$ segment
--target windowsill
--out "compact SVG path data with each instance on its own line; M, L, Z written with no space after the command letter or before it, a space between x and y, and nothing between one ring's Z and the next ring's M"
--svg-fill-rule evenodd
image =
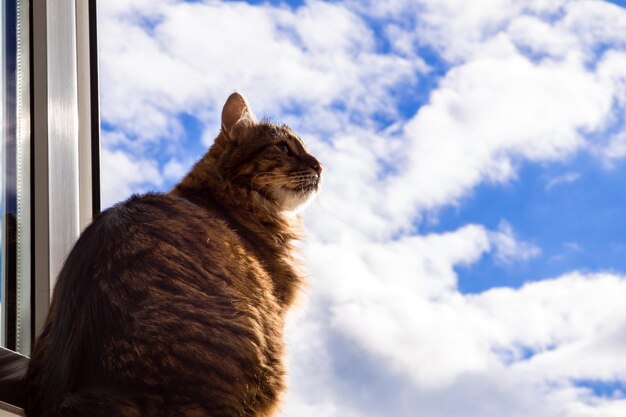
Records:
M23 416L23 410L6 403L0 401L0 417L4 417Z
M28 366L29 358L7 349L0 347L0 410L4 410L15 413L23 403L23 382ZM0 416L4 415L0 411Z

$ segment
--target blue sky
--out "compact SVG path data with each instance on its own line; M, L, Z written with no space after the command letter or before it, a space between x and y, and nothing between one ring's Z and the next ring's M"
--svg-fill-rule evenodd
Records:
M289 326L290 388L282 416L414 416L416 411L429 416L626 416L624 348L626 329L626 228L624 220L626 163L626 10L620 2L594 1L485 0L479 3L454 0L320 1L112 1L100 4L103 141L103 198L106 206L137 192L168 189L187 171L216 137L222 103L233 89L245 94L257 115L290 124L325 165L325 187L305 214L307 238L301 246L311 278L307 301Z
M600 270L615 271L626 271L626 224L623 220L626 195L619 191L626 181L626 167L621 165L612 169L606 169L593 159L582 156L573 161L577 172L566 170L573 165L539 166L525 166L521 168L519 178L504 186L487 184L479 187L458 206L445 208L438 215L438 223L424 228L429 231L451 230L464 223L479 223L495 229L504 217L519 233L519 237L532 242L542 248L542 256L525 262L499 263L490 258L484 258L476 264L459 270L460 287L462 291L481 291L493 286L518 286L531 279L537 280L559 275L571 270L596 271ZM572 182L549 186L550 180L569 175L576 180Z

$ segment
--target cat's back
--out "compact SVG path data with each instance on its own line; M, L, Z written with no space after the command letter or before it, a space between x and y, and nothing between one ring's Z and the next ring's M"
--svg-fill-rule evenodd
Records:
M112 240L111 250L122 250L129 248L118 244L138 239L145 239L140 243L147 243L146 239L150 241L161 241L165 243L195 243L198 235L204 233L216 233L224 239L237 240L237 236L230 230L226 222L215 213L190 202L185 199L167 194L150 193L141 195L135 194L123 202L119 203L97 215L93 223L82 236L92 233ZM104 241L100 240L103 245L109 247Z
M86 252L83 257L90 254L95 268L100 268L100 272L112 272L111 269L132 270L143 275L149 274L144 268L149 266L143 261L157 262L161 266L168 264L180 264L187 257L194 258L188 260L208 265L222 264L224 256L229 257L233 248L243 249L244 245L241 239L219 213L196 205L183 198L165 194L150 193L142 195L133 195L127 200L114 206L99 214L83 234L73 251Z
M136 195L104 212L95 220L93 234L96 245L100 245L105 256L99 256L94 262L98 271L109 278L125 276L129 279L164 279L170 281L184 281L185 285L206 284L216 289L215 285L223 283L230 289L240 290L242 295L251 295L270 284L270 279L263 267L264 262L239 231L234 231L226 215L218 210L195 204L184 198L166 194Z

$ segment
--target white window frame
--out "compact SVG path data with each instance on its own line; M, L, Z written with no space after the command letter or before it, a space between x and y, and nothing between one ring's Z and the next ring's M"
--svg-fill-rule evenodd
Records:
M17 321L16 353L0 347L0 415L19 412L22 401L22 382L35 336L41 332L46 318L55 281L65 259L83 229L100 209L99 147L100 125L99 121L96 25L96 0L18 0L19 42L18 52L20 63L17 75L17 125L18 160L22 166L17 185L26 196L20 215L28 220L18 230L23 238L18 241L17 275L18 283L17 298L26 302L18 303Z

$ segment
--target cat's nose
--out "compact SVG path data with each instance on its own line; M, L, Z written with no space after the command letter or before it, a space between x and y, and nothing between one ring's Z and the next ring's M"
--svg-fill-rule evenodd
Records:
M311 167L320 177L322 170L322 165L318 162L320 161L314 160L316 161L312 161L311 166Z

